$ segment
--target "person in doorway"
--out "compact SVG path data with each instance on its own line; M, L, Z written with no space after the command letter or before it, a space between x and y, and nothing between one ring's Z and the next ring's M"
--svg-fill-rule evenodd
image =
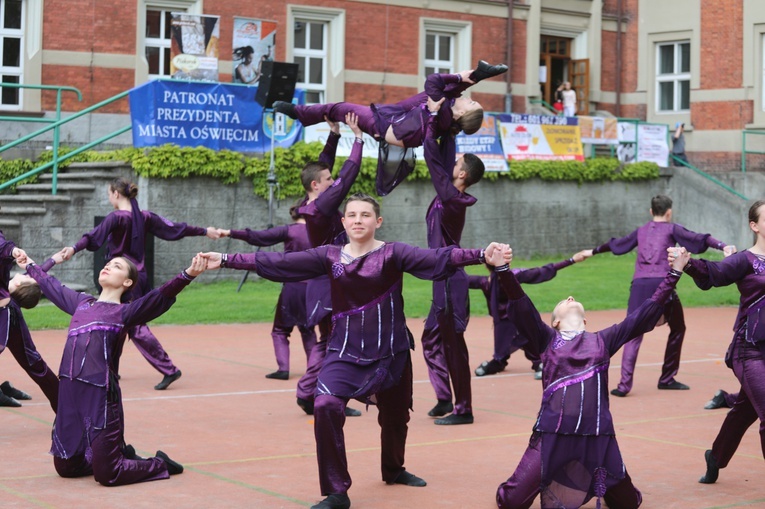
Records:
M571 82L566 81L558 88L563 106L563 116L570 117L576 116L578 109L578 104L576 92L571 87Z

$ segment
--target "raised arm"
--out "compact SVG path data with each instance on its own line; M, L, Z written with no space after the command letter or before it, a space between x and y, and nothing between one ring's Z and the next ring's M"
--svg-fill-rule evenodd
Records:
M539 267L530 268L526 269L514 270L515 276L519 283L528 284L539 284L551 280L557 275L557 271L574 264L574 259L570 258L559 262L552 263Z
M14 259L13 252L16 247L12 241L6 239L0 230L0 258L9 259L7 260Z
M536 351L541 354L556 335L556 330L544 323L540 314L522 288L515 274L507 267L500 267L495 271L495 275L498 279L500 285L511 303L508 307L508 317L517 328L519 332L523 337L527 338Z
M350 113L346 117L346 122L353 131L355 135L355 140L350 155L343 165L338 176L329 188L320 194L315 201L317 210L325 216L329 216L336 213L338 209L347 196L359 173L363 148L363 134L358 125L356 114Z
M341 136L338 131L331 129L324 147L319 157L318 161L327 164L331 173L334 166L337 148Z
M27 273L31 277L38 283L43 294L56 306L69 315L73 315L80 303L93 298L89 295L77 292L64 286L61 282L54 277L50 275L41 267L33 263L26 264Z
M439 139L436 132L437 126L431 111L431 116L428 123L427 134L423 143L424 156L435 190L442 202L450 201L461 194L453 183L453 178L456 150L455 140L450 136L444 136ZM429 97L428 101L429 109L433 105L440 106L440 102L434 103ZM438 109L434 107L436 114Z

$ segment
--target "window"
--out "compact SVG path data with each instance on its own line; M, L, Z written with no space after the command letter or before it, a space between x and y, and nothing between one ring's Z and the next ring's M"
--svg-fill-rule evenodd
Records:
M328 40L329 23L322 21L297 18L294 23L293 44L293 60L299 67L296 86L306 90L305 100L306 104L324 103L327 86L326 74L327 76Z
M149 77L154 78L170 75L171 18L171 11L148 8L146 12L145 49L145 54L149 69Z
M424 64L426 76L433 73L455 73L454 56L454 42L455 36L452 34L427 31L425 38L425 55Z
M657 87L657 94L656 109L660 112L686 112L690 110L690 42L677 42L657 45L657 69L656 73Z
M23 69L24 27L24 4L22 0L0 0L0 75L3 83L22 83ZM8 110L22 110L22 98L21 89L6 87L1 87L0 92L0 108Z

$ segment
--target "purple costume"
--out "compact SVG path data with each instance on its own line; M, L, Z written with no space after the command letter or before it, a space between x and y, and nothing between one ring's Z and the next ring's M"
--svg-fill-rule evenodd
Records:
M755 254L748 250L736 253L719 262L691 259L685 270L695 281L698 287L705 290L736 283L741 295L738 313L733 327L734 335L726 354L726 364L731 367L741 386L736 400L729 411L713 444L712 453L719 468L727 467L747 429L759 418L761 449L765 458L765 339L763 305L765 301L765 256Z
M306 126L324 122L325 115L330 121L343 122L347 113L357 114L359 128L364 132L376 138L380 143L377 178L377 193L381 196L388 194L414 170L414 157L411 149L423 145L429 125L435 126L437 136L450 135L454 122L452 108L454 102L471 84L463 81L460 74L431 74L426 79L424 91L395 104L374 104L367 106L344 102L306 106L296 105L297 118ZM436 101L446 98L437 115L431 116L427 107L427 97ZM385 139L386 133L390 127L397 140L403 142L404 150L397 146L389 146Z
M120 304L98 301L95 297L69 289L35 265L28 265L28 272L40 285L44 295L62 310L72 316L59 371L59 404L52 434L52 453L56 470L61 477L78 477L92 474L97 481L107 487L168 478L167 464L160 458L129 459L124 456L124 418L121 395L117 374L119 361L128 331L136 325L145 323L161 315L171 307L177 294L194 279L184 272L160 287L129 303Z
M96 252L105 242L108 247L106 261L116 257L126 257L135 264L139 272L139 283L131 292L131 297L135 298L145 295L150 289L144 265L145 253L145 234L150 233L164 240L174 241L189 236L201 236L206 234L206 228L190 226L185 223L174 223L150 211L141 211L138 207L136 200L131 200L132 211L116 210L107 215L102 223L86 234L73 246L75 253L85 249ZM156 370L166 376L176 374L178 370L158 340L153 334L144 321L134 325L129 331L129 336L139 351Z
M8 288L11 268L16 265L12 255L15 245L12 241L7 240L0 230L0 301L10 297L9 303L0 308L0 354L7 348L27 374L41 389L50 403L52 409L56 413L58 397L58 379L55 373L48 366L37 350L27 326L20 308L10 295ZM43 266L46 271L55 264L51 259Z
M631 287L627 313L631 313L652 295L661 282L666 271L667 249L678 244L694 254L702 253L710 247L722 250L726 245L707 234L693 233L677 223L650 221L623 238L613 238L608 242L594 249L593 254L611 251L616 255L626 254L636 248L638 249L634 275ZM681 351L686 329L682 305L676 293L673 293L666 307L663 317L658 325L666 322L669 327L669 334L665 352L659 386L667 386L674 382L680 366ZM632 389L634 372L640 346L643 338L641 334L623 348L621 367L621 380L616 388L626 395Z
M470 289L482 289L486 298L489 312L493 319L494 335L494 348L493 359L505 367L511 354L520 349L524 350L525 355L532 363L532 370L538 371L540 363L540 353L520 333L510 317L510 309L512 303L501 288L493 268L490 267L492 274L488 276L468 276ZM533 268L517 268L511 269L519 283L526 284L539 284L551 280L557 275L557 271L574 264L574 259L570 259Z
M300 207L297 212L305 219L309 242L314 248L319 246L345 242L346 238L341 219L342 215L338 210L358 175L360 168L363 142L357 139L354 143L351 154L344 164L333 184L312 201ZM307 326L319 325L319 339L311 352L305 374L299 380L297 386L297 397L309 401L313 400L317 381L317 377L326 353L327 340L332 326L331 320L332 304L330 300L330 283L326 274L307 282L306 300ZM336 150L340 136L331 132L319 160L328 165L330 172L334 164Z
M511 302L510 317L521 333L542 352L543 370L543 392L541 408L527 449L513 475L497 489L497 504L501 509L530 507L537 495L541 493L543 509L571 509L580 507L593 497L604 497L609 507L638 508L642 495L632 484L622 461L609 408L608 389L608 370L611 357L632 338L652 330L663 312L663 306L672 294L680 273L671 270L658 286L655 292L622 322L597 332L575 331L559 331L547 325L510 271L496 271L500 281Z
M321 494L346 493L351 485L344 443L345 406L350 397L379 407L378 422L381 426L382 476L384 481L392 484L404 468L404 454L412 396L411 361L409 351L413 346L413 340L405 322L402 292L403 273L407 272L423 279L444 279L462 265L479 263L480 250L445 249L425 250L399 243L387 243L358 258L353 258L342 251L342 246L326 246L295 253L270 253L238 254L227 256L222 265L233 268L255 270L260 276L277 281L295 281L326 275L330 280L333 325L325 359L318 377L315 407L315 430Z
M452 392L450 388L450 377L454 390L454 414L461 415L472 414L472 401L470 379L469 357L464 335L469 318L468 277L462 268L445 280L438 280L433 283L433 300L424 328L422 337L423 353L428 369L430 380L439 401L452 401ZM450 246L459 247L467 209L478 201L475 197L459 191L452 182L456 147L452 136L443 136L440 145L435 136L435 130L432 126L424 144L425 157L437 195L430 204L426 217L428 240L428 248L435 249Z
M306 325L306 296L307 282L289 282L284 283L277 302L274 322L271 333L278 370L288 372L290 363L289 336L296 325L301 335L307 360L316 342L316 335L313 328ZM249 229L241 230L231 230L230 236L256 246L269 246L282 242L284 243L284 252L302 251L311 247L309 242L305 223L295 223L259 231Z

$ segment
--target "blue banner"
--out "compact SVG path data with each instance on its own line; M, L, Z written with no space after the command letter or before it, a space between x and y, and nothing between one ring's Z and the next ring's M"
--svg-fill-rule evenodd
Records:
M526 114L514 113L504 113L496 115L496 116L499 121L504 123L519 124L559 125L577 126L579 123L577 117L572 117L545 115Z
M254 100L258 88L217 83L204 83L175 80L154 80L132 90L129 95L134 147L158 146L165 144L194 147L203 146L216 150L224 149L242 152L268 152L271 148L271 136L274 132L275 146L288 147L302 138L302 124L277 113L275 126L271 114L264 115L262 107ZM295 95L299 104L304 101L304 90L296 90Z
M470 153L474 154L480 158L484 164L486 171L508 171L506 159L501 144L498 128L498 122L495 116L491 114L484 114L482 125L480 129L475 133L471 135L467 135L461 132L455 137L457 157Z

